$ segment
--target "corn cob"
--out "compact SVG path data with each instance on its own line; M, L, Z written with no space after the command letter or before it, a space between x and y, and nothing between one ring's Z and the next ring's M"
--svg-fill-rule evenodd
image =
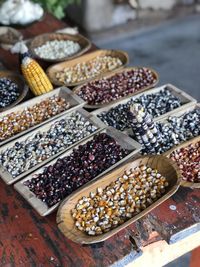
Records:
M35 95L40 95L48 92L54 89L48 78L41 67L34 59L28 58L27 60L22 62L21 68L23 75L31 90Z
M16 50L20 52L20 56L21 66L22 73L26 81L34 95L40 95L48 92L53 90L53 87L47 76L44 71L41 67L36 61L37 60L32 59L28 52L28 49L25 44L21 43L20 43Z

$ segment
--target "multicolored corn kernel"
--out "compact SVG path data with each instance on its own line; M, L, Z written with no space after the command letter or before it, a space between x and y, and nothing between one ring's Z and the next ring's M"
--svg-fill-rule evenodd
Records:
M65 84L82 82L85 80L93 78L100 74L110 71L111 71L122 65L122 63L120 59L116 57L106 56L99 56L89 61L88 61L76 64L75 66L65 68L61 71L56 73L56 78L61 82Z
M147 87L153 86L157 80L154 72L150 69L143 67L145 68L136 68L132 70L124 70L123 72L117 73L110 77L106 78L102 78L98 80L89 82L81 87L79 92L76 93L87 102L87 104L92 105L105 104L110 102L121 98L139 91Z
M53 96L48 98L47 99L33 105L34 106L24 108L22 111L16 112L12 112L0 118L0 141L3 141L15 135L43 122L56 115L61 113L66 110L69 109L70 105L65 99L57 96Z
M200 140L199 142L193 143L189 145L186 147L178 149L172 152L169 156L171 159L175 161L178 165L182 175L182 179L187 181L190 182L196 183L200 183Z
M156 170L142 164L141 166L125 171L123 175L119 177L104 188L97 188L95 192L90 192L90 195L82 197L71 212L73 219L74 217L75 226L81 231L85 232L89 235L99 235L107 232L117 227L136 215L149 206L163 195L169 185L165 177L164 177Z

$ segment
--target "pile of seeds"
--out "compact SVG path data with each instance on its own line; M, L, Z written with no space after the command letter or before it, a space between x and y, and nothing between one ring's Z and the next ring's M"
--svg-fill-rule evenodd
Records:
M56 73L56 78L61 82L65 84L72 83L80 82L89 79L93 78L100 74L110 71L111 71L122 65L122 63L120 59L115 57L107 56L99 56L95 58L86 62L79 63L74 66L65 68L61 71Z
M34 49L35 53L42 58L47 59L52 59L52 60L56 59L60 59L62 58L71 56L78 52L81 48L79 44L79 43L69 40L52 40L54 41L49 41L42 45Z
M96 81L92 81L82 86L80 90L77 94L83 99L90 105L104 104L121 98L134 93L145 88L149 86L153 86L156 81L156 77L153 71L147 68L136 68L132 70L126 70L122 72L115 74L112 76L107 78L103 78Z
M66 110L69 109L70 105L65 99L60 97L54 96L51 97L36 104L31 107L27 107L23 110L18 112L13 112L6 115L2 117L0 117L0 141L2 141L11 137L34 126L39 124L44 121L56 115L61 113Z
M131 106L135 103L141 104L147 111L150 114L154 117L157 117L162 115L181 106L181 100L177 97L173 95L167 87L162 90L159 91L159 92L146 95L141 95L139 98L131 99L126 103L124 104L120 104L112 108L109 111L105 112L100 113L102 114L97 115L105 124L113 127L117 129L122 131L130 127L129 120L128 122L127 114Z
M198 108L186 113L179 117L173 117L169 116L166 123L154 123L151 116L144 110L142 106L138 104L134 104L134 105L130 107L130 112L128 113L128 117L131 127L133 131L133 138L137 140L143 147L142 154L160 154L165 152L170 149L174 146L179 144L184 141L188 140L199 135L200 135L200 110Z
M0 108L3 108L11 104L15 101L16 101L20 94L19 95L19 90L18 85L11 80L7 78L0 78Z
M43 161L65 149L71 145L81 140L92 133L98 129L94 126L79 113L75 112L68 115L67 114L65 118L55 122L50 128L50 129L44 132L39 131L33 136L28 137L25 141L20 142L16 142L14 146L3 151L0 155L0 163L12 176L14 178L35 166L39 163Z
M194 110L187 113L179 117L172 117L170 116L167 121L167 123L158 123L158 130L161 134L162 146L160 150L160 153L162 153L172 148L172 147L199 135L200 135L200 109L194 109Z
M57 203L70 194L78 188L94 178L123 158L128 154L127 150L121 148L121 146L111 137L105 133L101 133L94 136L92 140L83 145L81 145L76 149L68 156L58 159L54 165L50 165L44 169L44 171L24 183L37 197L47 204L48 207L50 207Z
M99 235L105 233L122 224L149 206L164 194L168 185L166 178L161 175L158 171L151 168L145 165L142 165L132 170L125 171L125 173L115 181L109 184L105 189L97 188L96 193L91 192L89 197L84 196L80 199L72 213L72 217L74 218L76 227L80 230L85 232L89 235Z
M191 144L186 147L182 148L176 150L170 154L170 158L175 161L178 165L180 170L181 170L182 178L187 181L195 183L200 183L200 141L193 144Z

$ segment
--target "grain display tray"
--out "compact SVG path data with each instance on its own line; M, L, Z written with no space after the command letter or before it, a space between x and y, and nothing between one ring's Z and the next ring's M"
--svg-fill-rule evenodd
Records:
M163 155L167 156L168 158L170 154L174 151L178 149L184 148L190 145L190 144L194 144L200 141L200 136L198 136L193 138L188 141L183 142L183 143L178 145L174 147L170 150L164 153ZM182 179L181 182L181 186L185 187L189 187L193 189L194 188L200 188L200 183L195 183L187 181ZM200 165L200 162L199 163Z
M174 111L170 116L178 117L182 116L182 115L195 109L200 109L200 103L193 103L192 105L178 111ZM157 120L157 122L162 123L168 123L167 120L167 119L169 116L165 116L164 118ZM176 149L177 146L172 147L170 150L169 150L163 153L164 155L168 155L168 153L172 150ZM191 140L194 138L190 138L192 139L186 141L179 144L178 146L180 146L186 142Z
M48 33L39 35L32 39L29 44L31 52L34 56L34 57L44 61L53 62L59 62L65 60L69 60L78 57L88 51L91 47L91 42L86 38L83 35L79 34L74 35L62 33L57 33L53 32L55 33ZM60 40L58 41L64 40L68 40L73 41L79 43L79 44L81 48L78 52L70 56L56 59L47 59L42 58L36 53L35 52L35 48L41 46L47 42L54 40Z
M46 167L53 164L57 161L58 157L57 158L50 162L42 168L39 169L27 177L15 184L14 187L29 203L41 216L45 216L53 212L59 205L59 203L56 204L50 208L43 202L39 199L38 199L34 193L30 191L28 187L23 184L26 181L31 179L36 174L43 172L44 167ZM93 181L99 178L99 177L112 170L119 165L138 153L140 151L141 147L138 143L126 135L110 127L108 127L98 132L100 133L104 132L106 133L115 139L121 146L121 147L126 149L130 152L128 155L118 162L110 167L92 180ZM73 147L73 149L88 142L90 139L91 141L93 137L89 137L91 138L88 138L84 141ZM71 149L61 155L63 156L62 157L68 156L72 153L72 149ZM84 187L91 183L91 181L90 182L84 185Z
M196 99L195 99L180 89L171 84L165 84L165 85L155 88L151 89L146 92L143 92L131 97L129 96L122 100L117 103L111 104L106 106L106 107L98 109L92 112L96 116L102 113L103 112L108 112L110 109L115 107L119 105L120 104L126 104L129 100L134 99L136 99L143 95L148 95L152 94L157 93L165 88L169 89L169 90L172 94L173 95L177 97L181 100L181 106L160 116L154 118L154 121L157 121L161 119L169 116L174 113L191 106L192 105L197 102Z
M73 67L77 64L81 64L81 63L90 61L97 57L109 56L113 57L117 57L122 61L122 65L115 69L115 71L121 69L126 65L128 64L129 58L128 60L128 55L126 52L118 50L97 50L97 51L89 53L78 58L68 61L63 62L49 67L46 72L52 83L56 85L63 85L63 83L59 81L56 77L56 73L62 71L64 68ZM64 85L66 86L73 87L87 82L91 80L93 78L89 78L75 83L70 83ZM104 73L104 74L112 72L113 71L108 71ZM99 76L98 74L97 77Z
M75 111L79 112L83 117L97 127L97 130L93 133L79 141L75 143L56 154L38 164L27 171L22 173L18 176L14 178L12 176L1 164L0 167L0 176L4 181L7 184L12 184L26 176L32 172L46 164L65 152L65 151L69 150L73 147L89 137L95 134L103 128L104 124L99 120L83 109L82 108L78 108L74 110L63 115L58 118L51 121L51 122L47 123L40 127L16 140L13 141L5 145L0 148L0 153L1 153L7 149L13 147L17 140L19 143L35 135L36 133L46 131L52 126L52 124L62 119L66 118L66 116Z
M85 108L91 109L95 109L107 107L108 105L118 103L123 100L128 98L126 97L129 97L134 96L156 86L156 85L159 81L159 77L157 72L150 68L147 69L151 70L154 73L155 81L156 79L155 83L150 86L148 86L144 88L141 90L137 91L134 93L130 94L126 96L110 102L110 103L103 104L91 105L85 104ZM91 82L97 81L100 79L105 78L105 79L113 76L118 73L121 73L125 71L130 71L136 69L136 67L126 67L128 68L124 68L121 70L115 71L111 73L103 75L98 76L98 78L93 79L88 82ZM81 90L82 86L86 85L87 83L84 84L79 86L78 86L73 89L73 91L76 95Z
M89 244L101 242L107 239L126 227L132 223L138 220L162 203L166 200L176 192L180 184L181 176L179 171L173 161L163 156L144 156L146 157L139 158L122 166L116 169L111 173L107 174L96 181L94 181L87 186L78 190L65 199L60 206L57 215L57 223L59 228L63 233L66 237L77 243L85 244ZM88 196L90 192L96 192L97 187L101 187L103 189L111 183L115 181L118 177L122 176L126 170L139 166L141 164L147 165L150 167L159 171L168 181L169 185L166 189L166 193L152 204L141 212L119 226L113 229L106 233L96 236L90 236L83 232L77 229L75 226L74 220L71 215L71 209L74 209L79 199L80 199L84 196Z
M46 99L55 95L55 96L59 96L63 98L69 102L70 104L70 108L65 111L50 118L41 123L34 126L7 139L0 142L0 146L1 146L13 140L18 138L23 135L31 131L48 122L57 118L62 115L67 113L77 108L78 107L83 107L85 103L81 98L74 94L73 94L71 90L65 87L61 87L59 88L54 90L50 92L40 96L34 98L23 103L18 105L15 107L4 112L0 113L0 120L5 116L11 113L19 112L23 110L25 109L23 108L31 107L36 104Z

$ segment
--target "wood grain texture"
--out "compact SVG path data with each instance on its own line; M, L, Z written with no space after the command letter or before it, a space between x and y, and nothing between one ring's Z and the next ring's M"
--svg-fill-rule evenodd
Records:
M113 71L112 73L108 73L104 75L105 74L100 75L96 78L89 81L90 82L98 81L99 79L112 77L113 76L117 74L117 73L121 73L125 71L129 71L133 70L138 67L126 67L121 70ZM155 81L153 84L133 93L128 95L130 98L130 96L134 96L138 94L154 87L158 84L159 80L159 76L157 72L154 70L150 68L147 68L151 70L155 79ZM108 104L104 104L90 105L86 103L85 108L90 109L96 109L106 107ZM83 86L84 86L88 83L83 83L85 84L75 87L73 90L74 93L78 94ZM120 101L127 98L127 96L126 96L110 102L109 103L110 104L119 103L119 101Z
M80 245L73 242L68 239L61 233L56 224L56 218L55 213L47 217L40 217L34 210L13 188L6 185L0 179L0 225L1 229L0 238L0 266L5 267L11 266L24 267L34 266L71 267L87 267L114 266L121 267L128 263L134 264L134 261L142 255L143 248L147 248L153 244L159 245L157 241L162 240L166 240L170 244L189 236L193 239L194 232L200 232L200 211L199 207L200 199L200 190L180 187L176 194L156 208L144 218L132 224L104 242L97 245ZM30 27L20 31L24 33L25 38L29 38L39 34L57 30L66 27L65 23L57 20L47 13L43 22L36 23ZM18 57L0 48L0 58L8 69L18 70ZM170 209L171 205L175 206L175 210ZM93 44L92 49L96 49ZM154 258L158 255L154 253ZM147 262L143 262L145 267Z
M176 164L171 160L163 156L148 156L139 158L122 166L122 167L116 169L110 173L104 176L97 181L93 182L88 186L84 188L79 190L70 196L65 199L59 208L57 215L57 220L58 226L65 236L71 240L77 243L85 244L89 244L96 243L104 241L126 227L132 223L138 220L148 213L153 209L159 205L171 196L177 191L180 184L181 179L181 175L178 169ZM97 188L100 187L103 189L107 187L110 183L115 181L119 177L123 176L124 172L137 167L142 164L157 170L161 174L165 177L169 184L169 185L166 189L166 193L162 197L157 200L151 205L141 212L121 225L117 227L106 233L96 236L90 236L84 232L77 229L75 222L71 214L71 210L74 209L79 200L83 197L88 197L91 192L96 192Z
M63 85L71 87L77 86L81 84L85 83L91 80L92 80L92 78L83 80L83 81L78 82L74 83L63 83L59 81L56 77L56 74L61 71L65 68L73 67L81 63L90 61L98 57L108 56L115 57L120 59L122 63L122 66L117 67L114 71L122 69L125 65L127 65L129 60L128 55L126 52L118 50L98 50L93 52L92 52L75 59L50 66L46 71L49 78L53 84L58 85ZM113 71L106 71L108 72L104 72L104 74L112 72ZM101 75L97 75L97 77L99 76Z

